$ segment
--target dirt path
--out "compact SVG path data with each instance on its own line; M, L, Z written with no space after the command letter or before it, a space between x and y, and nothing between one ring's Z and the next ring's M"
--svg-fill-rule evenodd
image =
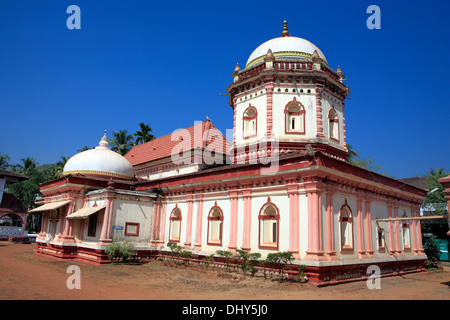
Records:
M444 271L419 273L381 279L381 289L369 290L364 282L357 282L330 287L318 288L311 284L287 283L260 279L254 279L247 276L224 276L215 271L168 267L159 262L151 262L140 266L120 265L97 266L84 263L52 260L33 254L37 245L15 244L8 242L0 242L0 300L7 300L120 300L324 300L450 300L450 267L444 267ZM66 283L71 274L66 273L69 264L80 266L81 276L81 289L68 289Z

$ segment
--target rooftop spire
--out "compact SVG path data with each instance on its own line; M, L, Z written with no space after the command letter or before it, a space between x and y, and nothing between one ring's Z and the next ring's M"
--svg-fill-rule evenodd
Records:
M288 21L284 20L283 25L282 37L289 36L289 34L287 26L287 22Z
M102 148L108 147L108 140L106 134L106 129L104 132L104 135L99 143L99 146L95 148L104 147Z

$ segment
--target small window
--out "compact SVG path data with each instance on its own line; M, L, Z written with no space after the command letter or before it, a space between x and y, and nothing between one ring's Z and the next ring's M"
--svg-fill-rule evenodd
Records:
M139 228L140 224L139 223L135 223L127 222L125 224L125 236L139 236Z
M378 250L383 251L385 250L385 242L384 233L384 229L380 228L378 230L377 240L378 242Z
M305 111L304 107L300 104L294 101L290 103L286 106L285 113L286 118L285 125L285 133L290 133L305 134Z
M346 250L353 250L353 223L352 214L350 208L346 205L344 205L341 210L340 213L340 217L339 217L341 229L341 249L345 251Z
M257 112L255 108L251 106L250 107L246 109L244 113L243 122L244 138L249 138L257 135Z
M94 237L96 236L97 222L97 218L98 214L93 214L89 216L88 231L87 235L90 237Z
M216 206L211 209L211 210L208 216L208 242L207 240L208 245L216 245L221 246L222 244L223 220L223 215L221 209Z
M182 222L181 211L176 207L172 212L170 218L170 222L169 241L172 242L180 242L181 220Z
M338 141L339 141L339 122L337 112L333 109L331 109L329 113L329 133L330 139L332 139Z
M280 218L277 207L269 201L262 208L260 212L259 219L259 247L264 249L274 249L278 250L279 236L279 218Z
M406 219L402 224L402 225L403 245L405 250L410 250L411 248L410 226L409 221L406 221ZM405 218L407 217L406 211L402 217Z

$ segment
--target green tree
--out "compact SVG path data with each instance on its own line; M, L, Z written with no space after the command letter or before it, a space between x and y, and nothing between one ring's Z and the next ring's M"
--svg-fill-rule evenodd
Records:
M34 202L37 194L39 194L40 183L42 183L48 180L43 170L37 168L37 163L35 159L29 158L24 158L26 159L21 159L22 163L14 166L19 173L26 175L30 179L16 183L9 186L9 191L27 207L30 208L36 207Z
M140 129L133 135L135 138L135 144L137 145L141 143L145 143L154 139L155 139L155 136L149 133L152 131L152 130L150 126L144 123L139 123Z
M438 181L438 179L442 178L448 175L450 173L445 173L443 168L438 168L434 170L432 168L426 175L426 180L424 183L430 192L429 192L425 201L426 204L433 203L447 203L445 196L443 192L444 188Z
M349 144L346 145L348 150L347 162L354 164L357 160L359 157L359 153L355 151L351 145Z
M26 158L22 158L21 160L21 164L18 164L18 168L19 172L25 175L28 175L36 169L37 165L38 164L36 159L28 157Z
M0 152L0 169L8 169L9 165L10 157L7 155L5 154L1 154Z
M113 132L113 138L109 140L109 144L113 147L111 149L116 152L122 155L125 155L133 146L133 136L129 134L128 134L127 130L121 130Z

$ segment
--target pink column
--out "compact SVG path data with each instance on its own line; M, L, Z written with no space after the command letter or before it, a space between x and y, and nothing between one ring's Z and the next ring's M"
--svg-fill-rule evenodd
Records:
M186 231L186 236L184 245L186 249L190 249L191 245L192 226L193 206L193 195L188 193L187 198L187 203L188 207L187 212Z
M306 190L308 198L308 248L306 252L307 254L304 260L322 260L324 252L322 250L322 235L321 212L321 190L318 183L313 181L314 182L305 183Z
M151 245L157 245L157 240L159 240L160 231L159 233L160 223L161 203L161 198L156 199L156 200L153 212L152 227L150 242Z
M195 251L199 251L201 250L202 232L203 210L203 193L198 193L197 195L196 193L197 209L196 230L196 235L195 239L194 248Z
M290 236L289 247L288 251L291 252L296 260L300 260L299 251L299 200L298 187L299 187L298 183L293 182L292 184L287 184L287 192L289 196L290 204L290 209L289 224Z
M251 193L252 195L252 190L248 188L243 190L244 206L244 210L243 231L243 235L242 250L245 250L250 251L251 249L251 204L252 200Z
M113 188L109 189L109 186L108 188L105 195L105 207L100 236L99 242L96 245L103 246L107 245L112 242L111 235L110 237L111 232L111 228L113 212L114 200L114 190Z
M394 222L395 238L395 249L397 253L400 253L402 250L401 241L400 236L401 238L400 226L399 228L400 224L399 220ZM398 205L395 204L394 207L394 218L398 218Z
M366 228L365 232L366 236L367 254L371 255L374 254L373 243L372 232L372 228L371 207L371 201L366 199L365 204L365 224Z
M41 228L38 238L37 236L37 240L45 239L47 233L48 223L49 218L47 213L45 210L42 214L41 224Z
M422 241L421 226L420 220L416 220L416 227L418 243L417 248L419 254L423 254L424 252ZM415 211L415 216L419 217L420 215L420 205L417 205Z
M326 237L327 241L327 249L326 253L327 253L329 259L337 259L336 254L334 236L334 227L333 204L333 196L334 196L333 192L329 189L327 189L326 196L326 229L327 233Z
M166 223L167 209L167 205L166 201L163 200L162 202L161 215L161 223L159 240L159 244L160 246L164 246L164 244L166 237L165 231L166 229Z
M318 84L316 88L316 119L317 133L317 137L321 138L325 138L323 131L323 122L322 113L323 115L322 108L322 102L323 84Z
M362 208L362 204L363 200L362 200L359 195L356 201L357 215L357 224L358 244L358 253L361 255L365 255L364 230L363 215Z
M230 238L228 248L232 251L234 251L237 247L237 231L238 209L238 193L237 188L232 188L235 190L229 191L229 195L231 203L230 208Z
M411 229L412 245L412 249L414 253L417 253L418 251L418 243L419 239L421 241L418 236L417 229L417 220L411 220ZM411 217L416 217L415 207L412 204L410 208L411 212Z
M273 109L272 111L273 105L273 99L274 83L270 82L265 85L266 93L266 113L267 111L266 117L266 121L267 129L266 133L267 137L271 137L272 136L273 118Z
M62 216L61 219L62 226L64 223L64 230L62 235L61 238L64 243L73 243L74 241L72 233L72 221L66 218L73 212L75 205L75 200L72 200L68 206L66 206L65 211L64 209L65 213L64 219Z
M395 253L394 233L393 227L393 223L392 221L388 221L388 225L389 241L389 252L391 253ZM392 204L388 202L387 211L388 218L392 218Z

